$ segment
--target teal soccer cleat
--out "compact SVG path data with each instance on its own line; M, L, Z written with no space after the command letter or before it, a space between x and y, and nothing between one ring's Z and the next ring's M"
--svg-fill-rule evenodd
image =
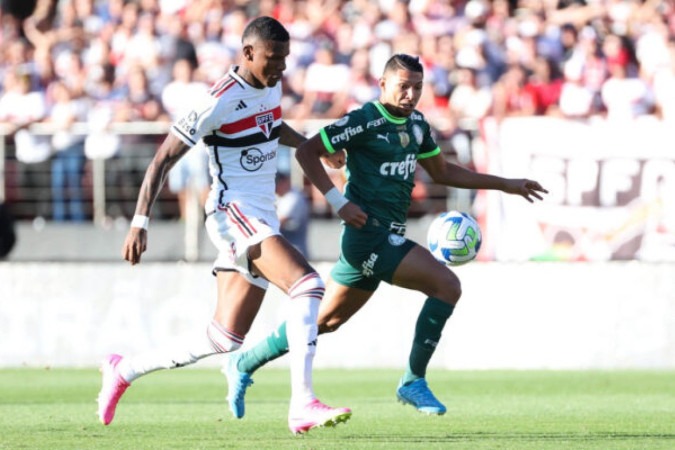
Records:
M238 419L244 418L245 410L245 396L247 388L253 384L253 380L250 374L244 372L240 372L237 366L240 358L240 354L236 353L229 355L229 359L226 366L222 371L227 378L228 386L228 391L227 400L231 411L234 417Z
M429 388L425 379L421 378L406 385L400 384L397 390L397 396L399 401L405 404L409 404L416 408L419 412L425 413L431 415L442 415L446 412L446 408L433 394Z

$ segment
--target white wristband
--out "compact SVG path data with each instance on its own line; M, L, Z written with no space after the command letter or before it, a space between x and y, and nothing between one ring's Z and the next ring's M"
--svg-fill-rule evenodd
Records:
M147 231L149 223L149 218L148 216L140 215L134 215L130 226L134 228L141 228Z
M327 201L332 207L335 212L337 212L345 205L350 201L340 193L336 187L334 187L324 194Z

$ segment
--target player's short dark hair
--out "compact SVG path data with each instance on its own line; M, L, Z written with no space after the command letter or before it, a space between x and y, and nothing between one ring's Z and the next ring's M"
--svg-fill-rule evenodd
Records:
M389 59L385 65L384 72L385 74L389 72L398 70L400 69L415 72L423 73L423 67L419 60L419 56L413 56L406 54L395 54Z
M287 42L290 40L290 35L284 26L274 18L266 16L261 16L251 21L246 27L242 35L242 43L251 38L258 38L266 41Z

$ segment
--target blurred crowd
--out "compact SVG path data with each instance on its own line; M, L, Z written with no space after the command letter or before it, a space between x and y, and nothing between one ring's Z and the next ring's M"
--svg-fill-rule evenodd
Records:
M675 122L675 4L669 0L360 0L247 1L233 0L38 0L34 13L25 19L1 12L0 69L0 120L20 130L37 121L51 122L62 131L51 139L52 186L58 198L71 198L69 177L81 173L86 156L84 137L67 132L70 123L82 121L102 127L111 122L142 121L168 121L190 100L190 89L205 89L237 62L243 28L253 16L272 15L286 25L293 39L284 82L283 110L286 120L333 119L379 95L378 78L387 59L395 52L418 54L425 68L426 87L419 108L433 124L439 140L463 162L470 163L470 145L482 118L546 114L579 120L599 116L614 120L630 119L649 113ZM54 205L54 218L81 220L85 213L75 205ZM112 155L132 142L109 140ZM171 188L178 193L187 181L178 175ZM416 195L423 199L428 193L423 179ZM90 151L106 153L105 142Z

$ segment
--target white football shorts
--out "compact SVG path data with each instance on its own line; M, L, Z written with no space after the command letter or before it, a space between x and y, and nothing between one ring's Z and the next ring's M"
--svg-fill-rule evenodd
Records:
M268 288L269 282L264 278L251 274L248 256L248 249L252 246L261 242L270 236L279 235L279 220L275 211L263 210L236 202L230 202L222 206L218 206L214 212L208 215L205 224L209 237L218 250L218 255L213 266L213 272L224 270L235 270L239 272L252 284L264 289Z

